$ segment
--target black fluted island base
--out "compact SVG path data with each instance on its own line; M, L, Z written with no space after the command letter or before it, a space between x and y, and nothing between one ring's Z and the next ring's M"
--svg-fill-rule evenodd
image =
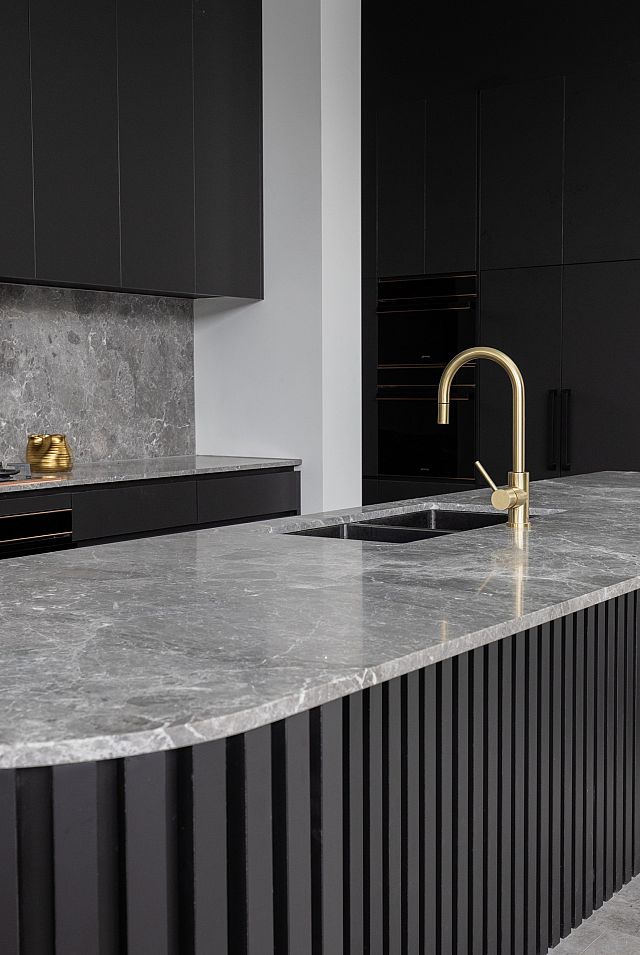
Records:
M240 736L175 751L101 762L0 771L0 953L7 955L421 955L544 953L640 870L640 646L638 638L638 591Z

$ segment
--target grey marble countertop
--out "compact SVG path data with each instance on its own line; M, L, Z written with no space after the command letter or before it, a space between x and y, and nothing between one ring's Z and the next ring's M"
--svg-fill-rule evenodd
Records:
M120 482L202 475L227 472L297 466L302 463L300 459L287 459L210 455L185 455L121 461L110 461L99 463L75 465L72 471L47 475L35 475L27 480L0 482L0 493L102 484Z
M288 530L419 508L489 509L488 491L477 491L411 502L158 537L0 562L0 611L3 623L0 657L0 767L44 765L133 755L174 748L245 731L640 587L640 473L608 473L535 483L532 487L533 527L520 535L502 525L409 544L390 545L283 535Z

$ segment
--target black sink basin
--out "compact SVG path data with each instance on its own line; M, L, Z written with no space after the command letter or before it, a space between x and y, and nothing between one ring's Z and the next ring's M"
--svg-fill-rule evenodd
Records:
M355 540L382 543L406 543L443 536L443 532L438 530L357 523L350 523L319 527L315 527L300 531L291 532L291 536L304 536L348 540Z
M454 510L432 509L406 513L365 521L370 526L388 526L431 530L451 533L472 530L506 523L508 515L504 514Z

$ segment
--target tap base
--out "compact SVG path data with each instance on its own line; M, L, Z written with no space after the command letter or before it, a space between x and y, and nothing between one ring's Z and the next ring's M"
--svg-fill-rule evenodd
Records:
M529 518L529 472L512 472L508 473L508 483L510 487L516 488L523 493L525 497L524 502L509 509L509 518L506 525L511 528L522 529L529 529L531 525Z

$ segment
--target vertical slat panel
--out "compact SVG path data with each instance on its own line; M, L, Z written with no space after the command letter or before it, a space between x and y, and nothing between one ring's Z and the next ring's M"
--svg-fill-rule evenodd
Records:
M384 758L385 794L384 806L385 856L385 900L387 943L387 955L401 955L402 947L402 896L403 884L402 861L402 752L403 746L401 712L401 681L397 679L386 683L383 687L385 718L385 754Z
M455 702L454 723L454 781L453 794L455 811L454 826L454 928L455 950L459 955L467 955L469 942L469 881L470 877L469 860L470 837L469 826L469 762L470 758L469 745L469 654L462 654L454 659L454 698Z
M626 660L625 649L625 596L613 601L615 616L615 784L615 845L614 890L619 891L623 884L624 876L624 823L625 739L626 734L625 715L625 664Z
M633 818L634 764L634 707L633 703L634 683L634 594L630 593L623 598L624 604L624 637L625 659L624 663L625 683L625 713L624 717L625 731L624 772L624 866L623 877L625 882L629 881L634 873L633 866Z
M433 665L423 670L423 706L422 710L423 730L423 757L424 803L422 817L424 857L422 861L423 901L422 934L424 955L437 955L438 937L439 881L437 848L438 762L438 673L439 665Z
M525 949L525 783L526 737L525 733L526 673L525 663L527 633L519 633L513 639L513 726L512 755L513 817L512 856L513 908L512 923L512 955L522 955Z
M538 656L539 632L537 628L527 632L526 657L526 769L525 792L526 816L525 862L525 952L529 955L537 955L538 907L537 897L538 885L538 756Z
M32 768L17 771L17 792L19 864L20 930L20 955L54 955L54 905L52 798L52 778L50 768Z
M53 824L54 846L55 922L56 949L66 955L101 955L99 893L97 763L83 763L58 766L53 768Z
M538 920L538 952L545 952L549 946L549 907L550 793L550 678L551 656L551 624L544 624L539 629L538 662L538 711L539 729L537 755L538 767L538 794L539 820L537 854L538 886L537 902Z
M274 915L275 950L286 953L300 952L300 955L310 955L312 947L311 772L310 749L310 718L307 712L290 717L273 727L272 738L273 787Z
M214 950L217 955L226 955L228 947L227 904L227 799L226 751L225 740L195 745L192 750L193 909L194 929L194 955L202 955Z
M271 731L268 725L246 733L244 739L246 858L245 882L246 888L246 955L271 955L274 942L273 903L272 800L271 757ZM230 939L234 937L236 926L229 924Z
M406 794L404 816L406 820L403 840L406 856L404 868L406 882L405 889L403 952L412 955L420 952L420 829L420 693L418 672L412 672L406 678L406 696L404 706L403 734L406 752L405 758L406 766L403 776L406 781ZM358 951L352 947L351 954Z
M561 798L562 812L560 886L560 934L563 938L570 933L572 926L573 904L573 851L576 810L574 798L574 625L574 615L565 618L562 624L562 676L563 680L562 701L562 746L561 769Z
M550 855L549 898L550 910L549 919L550 945L557 945L561 936L561 887L562 813L562 722L563 712L562 689L562 647L563 641L562 620L553 621L551 633L551 670L549 674L551 685L551 735L550 824Z
M634 676L634 795L633 820L633 867L634 873L640 872L640 601L638 597L638 592L634 592L633 612Z
M14 770L0 770L0 952L10 955L19 955L19 894L18 871L18 845L16 791L16 774Z
M366 907L366 920L365 925L367 946L366 951L371 955L383 955L383 818L382 795L383 788L382 769L382 745L383 727L382 686L375 686L368 691L367 750L367 828L366 835L367 845L365 857L368 886L368 892L365 897Z
M471 841L470 881L471 895L470 930L470 955L483 955L484 922L484 907L486 897L484 871L485 835L484 815L485 809L485 757L486 745L484 716L486 703L484 688L485 674L485 649L477 649L471 653L472 687L471 724L471 748L472 770L471 793L471 822L472 826Z
M605 825L606 803L606 718L607 684L606 605L588 609L589 626L594 628L595 638L595 747L594 780L595 791L594 798L595 805L594 846L594 908L600 907L605 896Z
M363 694L357 693L349 696L346 702L348 709L348 734L349 758L348 795L349 814L348 821L349 843L348 860L349 899L348 950L351 954L364 951L364 804L364 751ZM305 955L303 948L300 952Z
M499 806L499 664L499 643L493 643L486 648L486 742L486 848L485 871L485 919L484 952L498 952L498 915L499 909L498 886L498 867L500 822L498 814Z
M343 927L343 814L342 791L343 772L342 767L343 752L342 719L342 702L337 700L322 706L321 729L321 809L322 827L321 850L322 945L324 950L340 955L343 951L344 932Z
M586 724L584 715L585 699L586 648L584 626L584 610L574 615L573 632L574 686L572 723L573 727L573 802L574 812L572 850L572 881L571 926L576 927L582 919L583 912L584 870L585 860L584 841L586 833L584 823L586 778L585 771L585 738Z
M595 773L596 747L595 743L596 723L595 713L596 707L596 636L594 607L581 613L584 638L584 704L583 708L584 744L584 809L583 813L584 847L584 854L582 888L582 907L576 910L576 922L593 910L595 882L594 873L595 843L596 794Z
M500 955L511 955L513 916L513 895L512 844L513 834L512 793L513 717L513 637L508 637L500 643L500 677L499 700L500 711L499 788L499 919Z
M439 885L440 900L438 926L438 955L453 955L453 926L454 912L453 905L454 877L453 854L454 841L453 830L453 770L454 750L453 727L454 723L453 702L453 661L449 658L440 664L438 672L438 720L440 732L438 746L439 752L437 826L438 833Z
M173 891L176 874L176 813L174 767L174 753L155 753L150 755L131 757L124 760L127 935L128 950L139 955L173 955L177 952L176 921L177 894Z
M607 900L613 894L615 882L615 758L616 746L615 729L616 645L615 601L608 601L602 608L605 616L606 662L606 725L605 748L605 771L606 775L605 792L605 851L604 896Z

